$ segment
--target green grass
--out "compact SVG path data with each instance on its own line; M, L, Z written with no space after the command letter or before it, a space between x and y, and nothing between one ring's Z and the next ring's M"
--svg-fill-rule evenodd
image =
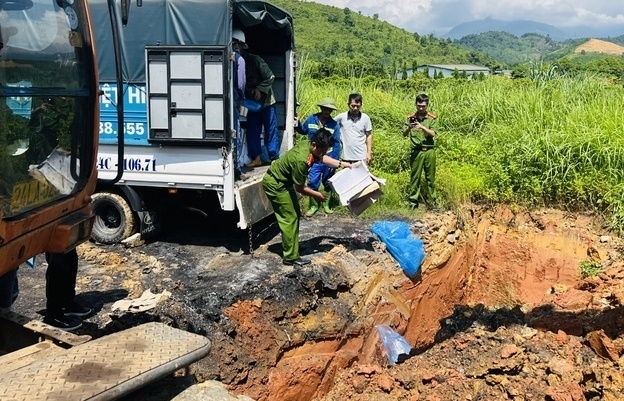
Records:
M579 269L581 273L581 278L583 279L596 276L603 271L601 265L597 262L590 260L584 260L579 263Z
M614 229L624 230L624 129L624 88L592 74L571 79L557 76L514 80L503 77L491 77L482 81L447 79L430 80L421 78L399 81L370 77L361 78L312 80L301 74L298 89L301 119L317 111L316 102L324 96L334 96L341 112L346 110L348 93L356 91L364 95L363 109L373 120L373 158L371 169L374 174L387 179L383 198L364 214L407 213L410 141L400 135L407 115L413 111L414 96L424 90L431 97L430 110L438 115L437 157L438 165L437 178L438 207L452 208L467 202L512 203L531 208L547 206L575 211L593 210L608 216Z

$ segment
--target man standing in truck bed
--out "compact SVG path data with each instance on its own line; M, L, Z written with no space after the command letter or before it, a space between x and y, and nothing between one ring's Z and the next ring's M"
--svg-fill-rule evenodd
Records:
M257 112L248 111L247 120L247 133L248 149L249 155L252 160L248 167L257 167L262 165L261 155L262 151L260 138L263 127L264 129L264 143L266 147L269 158L272 160L278 159L281 142L279 136L274 94L272 86L275 78L274 74L264 60L260 56L243 51L243 55L246 65L246 98L258 101L261 105L261 109Z

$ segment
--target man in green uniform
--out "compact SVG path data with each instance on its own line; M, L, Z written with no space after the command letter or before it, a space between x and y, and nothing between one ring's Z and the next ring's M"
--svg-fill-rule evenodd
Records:
M419 94L415 99L416 112L408 116L408 124L406 128L403 132L403 137L409 136L413 146L411 151L410 158L411 172L409 201L412 208L416 208L421 200L424 200L429 206L433 206L435 199L435 181L436 161L434 137L436 136L436 125L437 117L428 111L429 97L425 94ZM427 185L426 185L424 192L421 188L421 176L424 170Z
M301 258L299 254L299 232L301 212L296 192L322 202L327 200L327 195L306 185L308 171L315 161L321 161L328 166L336 168L346 167L350 168L351 164L334 159L324 154L332 145L332 135L328 130L321 128L309 139L301 140L290 150L278 159L273 161L263 179L263 186L266 194L272 205L281 232L283 251L283 263L289 265L301 265L310 264L309 260Z

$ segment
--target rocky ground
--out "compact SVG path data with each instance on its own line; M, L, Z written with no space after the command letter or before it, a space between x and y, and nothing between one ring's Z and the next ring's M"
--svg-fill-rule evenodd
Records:
M372 221L341 215L318 215L301 223L302 252L312 256L313 265L303 268L283 267L280 258L279 231L272 220L254 226L252 233L238 231L229 217L204 219L180 214L156 241L136 247L85 245L80 246L79 300L95 307L97 312L86 321L80 333L97 337L144 321L157 320L207 336L213 342L210 355L187 369L129 396L127 400L170 401L196 382L205 382L186 391L205 391L207 383L221 382L233 395L259 400L606 400L624 399L624 385L619 361L624 349L622 306L624 298L623 240L607 231L598 217L551 210L528 212L502 208L491 209L472 207L453 213L432 213L409 220L413 233L425 241L426 257L419 276L409 279L370 230ZM21 293L14 310L38 319L45 305L43 267L20 270ZM390 366L375 328L379 324L390 325L413 346L412 355ZM146 290L171 292L171 298L142 313L113 312L110 307L116 300L137 298ZM581 265L602 268L597 275L581 280Z

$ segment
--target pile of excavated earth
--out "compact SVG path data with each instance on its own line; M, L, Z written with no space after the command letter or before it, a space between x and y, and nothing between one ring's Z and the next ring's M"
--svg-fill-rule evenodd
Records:
M457 212L432 213L408 222L414 236L424 240L426 256L418 276L409 278L370 229L372 222L348 216L318 215L301 223L302 252L312 256L313 264L302 268L281 265L279 235L274 223L256 228L249 239L246 234L201 236L197 231L179 234L137 247L86 245L80 246L79 300L95 305L98 313L86 321L81 333L99 336L148 320L159 320L209 337L213 345L209 356L186 369L131 396L128 400L342 400L624 400L624 381L619 360L624 351L624 260L624 241L608 231L597 216L548 210L530 212L501 207L492 208L470 207ZM379 324L390 326L409 343L413 351L392 365L376 329ZM137 299L148 289L154 294L171 294L152 308L138 313L111 309L114 301ZM32 316L46 304L41 292L29 294L25 283L15 310ZM41 286L42 273L31 270L19 274L33 286ZM252 239L253 253L249 254L248 241Z

